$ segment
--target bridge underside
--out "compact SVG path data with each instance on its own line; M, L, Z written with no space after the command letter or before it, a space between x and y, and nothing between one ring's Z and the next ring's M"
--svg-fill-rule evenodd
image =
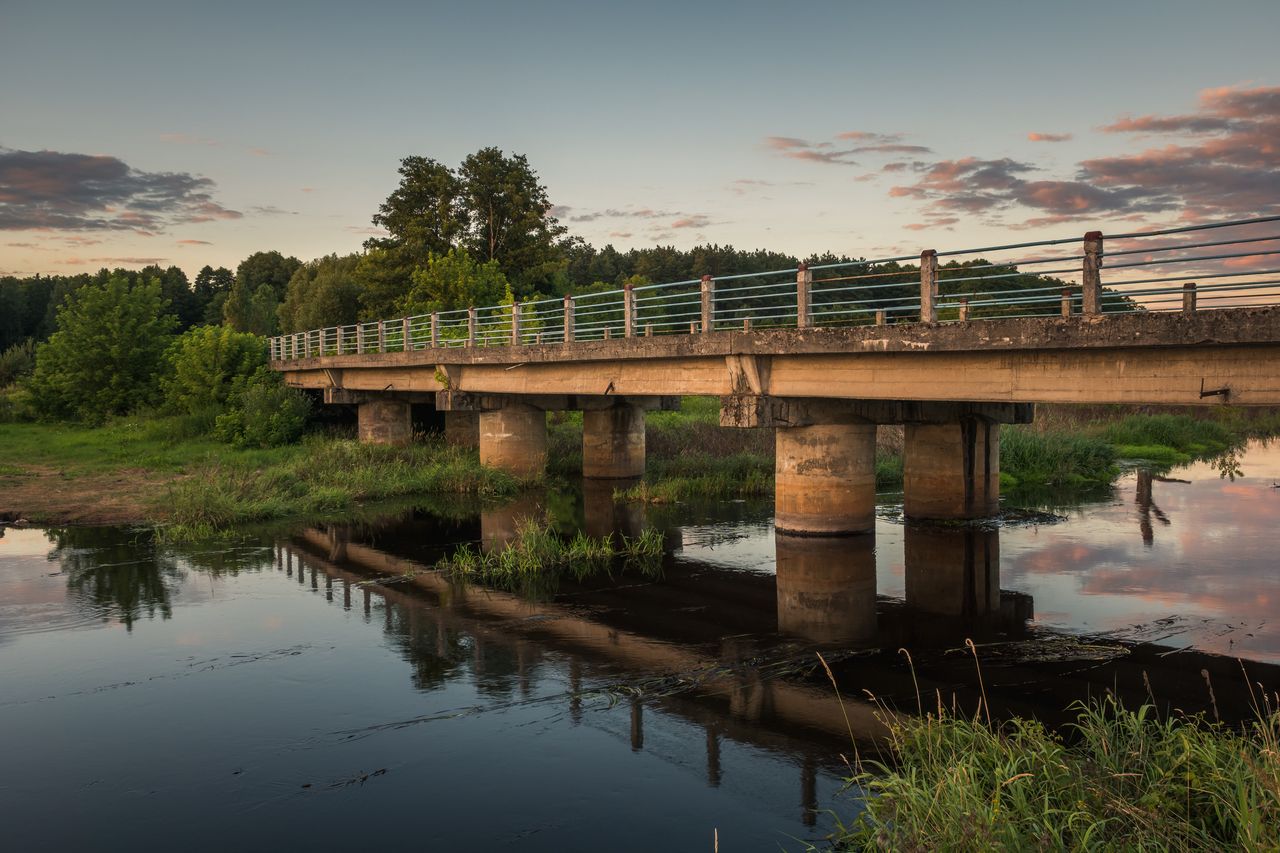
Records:
M644 471L644 411L669 407L683 395L721 396L723 426L776 428L778 527L798 533L835 534L869 530L874 522L875 425L906 424L905 508L908 516L933 518L965 518L989 515L998 507L999 423L1029 422L1036 402L1197 406L1280 406L1280 308L1256 308L1180 314L1137 314L877 327L767 330L561 344L475 348L452 347L274 362L293 387L324 390L327 402L359 403L362 435L369 440L407 440L408 431L386 421L408 420L407 400L430 400L447 413L452 440L479 444L482 461L524 475L540 472L546 457L545 410L584 410L584 476L603 479L636 477Z

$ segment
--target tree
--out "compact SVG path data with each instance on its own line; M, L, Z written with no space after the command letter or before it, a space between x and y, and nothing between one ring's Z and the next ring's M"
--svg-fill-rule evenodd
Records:
M496 306L508 292L508 281L495 261L479 263L465 249L452 249L442 255L430 254L424 266L412 273L412 288L396 303L396 312L405 316L466 308L472 306Z
M421 263L430 253L445 254L461 237L467 228L467 217L462 207L462 184L452 170L431 158L411 156L403 159L398 171L401 177L400 184L379 207L372 220L374 225L384 228L389 232L389 238L373 238L365 242L367 247L393 250L411 262Z
M70 417L89 422L100 422L109 416L124 414L156 399L165 353L177 323L161 294L160 281L133 282L126 276L115 275L103 283L81 287L57 310L57 331L37 349L36 368L30 384L36 409L47 416Z
M154 279L160 282L162 296L169 304L170 311L177 317L180 331L189 328L199 322L203 314L192 290L187 275L180 267L174 266L163 268L158 265L145 266L135 274L136 278L148 280Z
M551 205L545 186L541 184L524 155L505 156L499 148L489 147L467 156L458 172L462 185L463 206L468 218L465 246L481 261L496 261L512 283L517 296L525 297L546 286L565 258L556 241L568 230L549 215Z
M253 334L237 332L225 326L200 326L190 330L176 339L166 353L168 372L162 382L165 404L171 410L188 415L213 413L225 406L237 381L249 379L267 360L267 346L263 338Z
M223 319L223 304L234 283L234 275L229 269L222 267L215 269L206 264L199 272L194 282L193 293L199 312L200 321L207 325L221 323Z
M248 294L255 294L264 283L270 285L278 301L283 299L288 284L293 275L301 265L301 261L295 257L285 257L279 251L255 252L238 265L236 272L236 283L243 283Z
M362 258L355 254L342 257L331 255L308 263L299 268L289 283L284 302L280 304L277 313L280 330L285 333L355 323L359 316L361 289L355 274Z

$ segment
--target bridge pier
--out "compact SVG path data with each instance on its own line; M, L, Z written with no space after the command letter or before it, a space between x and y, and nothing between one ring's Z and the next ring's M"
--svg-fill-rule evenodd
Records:
M779 630L819 643L855 643L874 639L878 627L877 614L875 537L862 535L846 537L801 537L777 532L775 536L776 553L777 614Z
M477 448L479 444L479 414L475 412L461 411L445 411L444 415L445 421L445 440L448 445L464 448Z
M907 518L944 520L981 518L996 515L999 509L999 424L981 416L961 418L958 423L940 424L907 423L904 430L904 513Z
M875 522L875 455L876 425L866 423L834 423L808 426L781 427L776 430L775 495L775 526L778 531L803 535L831 536L873 531Z
M389 397L377 397L358 403L357 411L358 423L358 437L361 442L396 445L408 444L412 439L412 428L411 407L409 402Z
M481 464L499 469L520 477L532 477L544 473L547 459L547 431L545 410L510 402L502 408L479 412L479 453Z
M583 411L583 477L587 479L631 479L643 476L645 468L645 412L639 406L621 403L609 408Z
M904 542L906 602L912 609L941 615L973 617L998 614L1001 609L999 531L969 527L957 529L907 523L904 532Z

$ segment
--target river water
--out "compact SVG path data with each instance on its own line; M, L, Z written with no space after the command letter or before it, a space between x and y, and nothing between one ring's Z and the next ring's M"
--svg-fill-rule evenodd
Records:
M1251 444L1232 478L1200 463L1156 477L1131 473L1098 499L1014 515L999 525L964 527L903 524L895 495L884 495L876 535L828 541L776 536L767 503L646 509L614 507L605 493L533 495L506 507L403 509L382 520L248 535L236 545L190 549L159 547L147 530L121 528L5 529L0 541L0 806L6 849L356 849L383 844L447 850L713 850L800 850L857 813L856 791L844 789L845 757L874 752L880 712L942 702L972 709L981 690L999 714L1033 714L1060 723L1069 702L1105 692L1191 711L1218 708L1225 718L1246 713L1248 677L1274 691L1280 684L1280 629L1272 615L1280 596L1280 447ZM425 568L463 542L502 545L521 516L549 512L566 528L634 533L647 524L662 531L668 552L660 578L621 572L527 595L453 585ZM839 704L817 653L822 652L845 699ZM982 683L966 639L976 644Z

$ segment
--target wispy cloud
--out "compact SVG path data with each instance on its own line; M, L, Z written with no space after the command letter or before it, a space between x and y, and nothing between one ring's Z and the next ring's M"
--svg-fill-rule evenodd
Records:
M177 244L181 246L208 246L213 244L209 241L194 239L181 239L176 241Z
M1028 140L1034 142L1046 142L1051 143L1064 142L1073 139L1073 134L1069 133L1057 133L1031 132L1026 135Z
M764 143L765 147L787 158L833 165L858 165L853 156L859 154L880 155L909 154L926 154L932 151L927 147L903 142L904 134L885 134L866 131L848 131L837 134L832 141L812 141L797 137L777 136L766 137Z
M156 233L176 224L242 218L242 214L214 202L211 192L215 184L209 179L182 172L147 172L132 168L118 158L51 151L27 151L0 149L0 230L129 230L145 233Z

